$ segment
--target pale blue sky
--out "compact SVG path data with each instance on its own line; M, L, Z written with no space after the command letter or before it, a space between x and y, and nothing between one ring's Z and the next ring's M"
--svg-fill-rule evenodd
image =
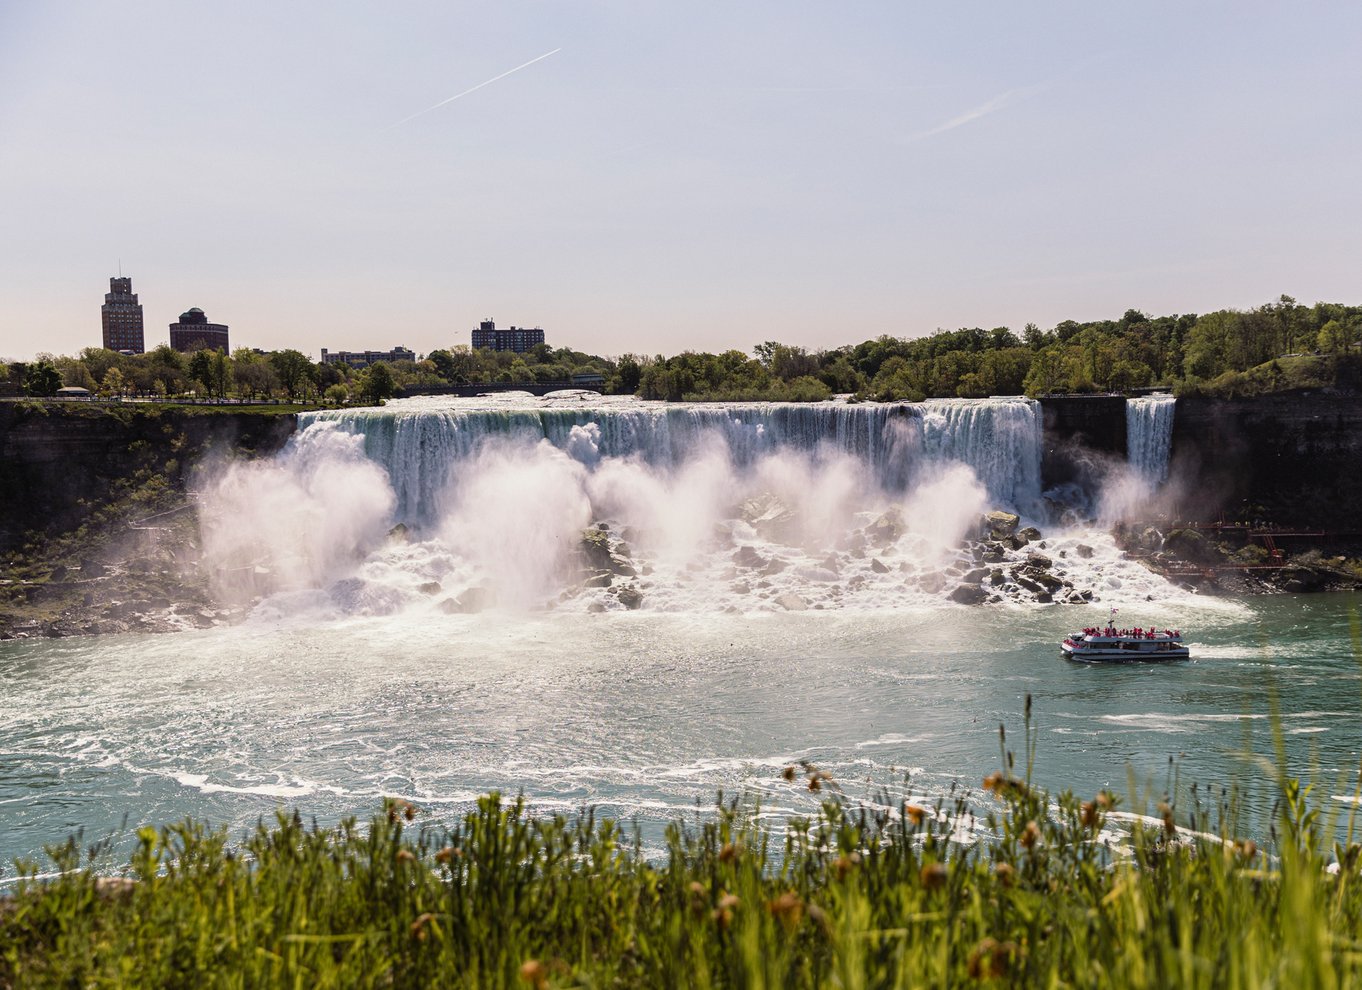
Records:
M947 328L1117 317L1130 306L1157 313L1254 306L1286 292L1302 300L1362 301L1362 5L1351 3L653 3L649 2L343 3L55 2L4 0L0 23L0 358L71 352L99 342L99 304L120 258L145 306L148 348L166 339L166 325L192 305L231 325L234 346L429 349L465 342L478 319L544 327L550 343L606 354L742 347L770 338L817 348ZM556 48L557 53L402 124L397 122Z

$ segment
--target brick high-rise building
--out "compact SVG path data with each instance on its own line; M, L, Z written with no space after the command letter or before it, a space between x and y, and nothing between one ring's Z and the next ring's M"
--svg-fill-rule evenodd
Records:
M171 324L169 328L170 344L176 351L186 352L200 348L214 349L229 353L228 325L209 323L203 311L196 307L182 314L178 323Z
M540 328L518 328L513 326L508 330L497 330L493 321L485 319L472 333L472 345L473 349L486 348L501 351L527 352L537 345L545 343L545 332Z
M144 353L143 309L131 287L131 277L110 277L110 292L105 295L105 301L101 308L102 328L102 346L108 350Z

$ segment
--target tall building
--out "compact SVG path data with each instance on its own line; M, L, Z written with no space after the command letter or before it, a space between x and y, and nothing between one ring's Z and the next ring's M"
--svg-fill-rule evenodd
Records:
M362 368L378 362L416 361L416 353L399 345L388 351L376 351L352 352L344 351L332 352L325 348L321 348L321 364L345 364L355 368Z
M144 353L143 307L138 301L138 296L132 292L131 277L110 277L110 289L101 308L103 347L110 350L137 353Z
M203 311L196 307L181 314L179 322L169 325L170 346L175 350L185 352L201 348L221 350L225 353L229 352L228 325L209 323Z
M472 333L472 345L473 349L486 348L501 351L511 351L523 353L537 345L545 343L545 334L542 328L518 328L513 326L508 330L497 330L493 320L484 320Z

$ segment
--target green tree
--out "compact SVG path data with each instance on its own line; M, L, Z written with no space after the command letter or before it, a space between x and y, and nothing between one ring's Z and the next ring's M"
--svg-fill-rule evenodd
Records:
M222 350L213 350L210 362L210 374L211 390L215 392L218 398L225 398L233 382L233 362Z
M383 362L377 362L366 370L363 381L363 391L366 398L376 404L392 397L395 390L395 386L392 374L387 364Z
M24 386L27 393L33 396L53 396L62 386L62 378L60 374L51 362L46 360L39 360L29 365L26 372Z
M626 354L619 359L617 371L617 379L613 390L618 394L632 395L637 394L642 376L642 368L637 358L631 354Z
M285 391L290 402L295 400L301 390L305 393L309 380L309 375L313 367L312 363L307 356L294 349L286 349L270 353L269 358L281 385Z
M1344 329L1337 320L1329 320L1320 329L1317 336L1317 346L1319 350L1335 354L1344 349L1346 345L1346 337Z
M190 379L200 384L210 398L212 394L213 371L211 351L201 348L192 353L189 359L187 367L187 373Z
M127 381L118 367L109 367L105 374L99 393L106 396L122 396L127 390Z

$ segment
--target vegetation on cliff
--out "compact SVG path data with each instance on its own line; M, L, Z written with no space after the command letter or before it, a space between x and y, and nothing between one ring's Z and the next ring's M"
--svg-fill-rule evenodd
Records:
M0 375L36 394L50 394L62 383L106 395L199 395L337 402L382 400L396 390L434 388L467 383L566 383L575 375L600 375L607 392L653 399L819 401L837 392L884 400L1130 390L1154 385L1225 397L1339 384L1354 388L1362 372L1357 348L1362 337L1362 307L1320 302L1309 307L1283 295L1276 301L1253 309L1152 317L1132 309L1116 320L1064 321L1045 331L1030 323L1019 334L1007 327L961 329L912 338L884 335L853 345L815 351L771 341L756 345L751 355L738 350L608 358L542 344L523 354L457 346L433 351L421 359L356 370L341 364L315 364L295 349L264 355L243 348L229 355L201 351L187 358L164 345L144 355L122 355L92 347L73 358L44 355L33 365L0 366Z
M521 802L486 796L452 828L423 826L423 811L399 799L368 823L321 828L284 813L236 842L197 823L139 829L131 856L115 871L106 842L84 851L76 840L49 850L52 864L27 864L0 911L0 986L618 987L1179 986L1348 986L1362 979L1362 889L1351 825L1325 815L1300 781L1273 773L1277 801L1263 846L1236 831L1236 800L1223 792L1192 792L1190 808L1164 800L1148 816L1123 814L1112 794L1051 796L1028 782L1035 735L1028 733L1027 776L1015 776L1010 753L978 796L962 794L925 807L885 795L859 807L836 797L779 831L736 802L668 827L663 849L646 855L638 832L585 810L575 817L537 818ZM787 767L784 786L830 793L838 784L814 766Z

